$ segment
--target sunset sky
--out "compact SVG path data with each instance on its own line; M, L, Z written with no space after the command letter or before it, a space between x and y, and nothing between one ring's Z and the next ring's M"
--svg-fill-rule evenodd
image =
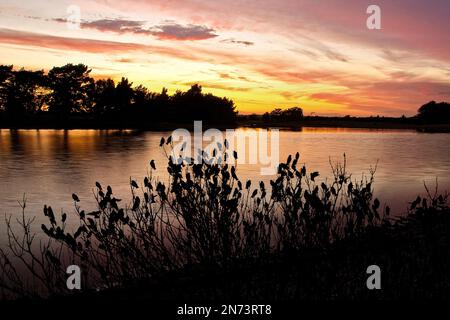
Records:
M16 67L47 70L53 66L69 63L83 63L90 66L94 77L111 77L116 80L123 76L128 77L135 85L142 84L155 92L166 86L171 92L177 89L185 90L193 83L200 83L205 91L234 99L240 113L261 113L279 107L301 106L306 114L335 115L384 115L389 116L414 115L419 106L431 100L450 101L450 1L390 0L357 1L353 0L155 0L70 0L25 1L15 0L0 0L0 64L12 64ZM381 7L381 30L369 30L366 26L367 8L371 3ZM69 17L68 9L71 4L81 9L80 29L70 28L66 21Z

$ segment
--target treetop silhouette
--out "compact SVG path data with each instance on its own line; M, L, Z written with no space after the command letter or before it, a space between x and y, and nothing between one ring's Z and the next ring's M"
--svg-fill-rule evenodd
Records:
M233 100L203 93L201 85L195 84L186 92L177 91L171 96L165 87L160 93L152 92L141 84L133 88L133 83L124 77L116 84L111 78L94 80L90 75L91 71L85 64L67 64L60 67L54 67L46 74L42 71L14 70L12 66L0 66L0 121L18 123L29 120L39 123L43 119L58 124L65 123L74 119L82 119L111 122L123 122L143 125L154 122L190 122L194 120L202 120L214 123L233 123L236 119L237 114Z

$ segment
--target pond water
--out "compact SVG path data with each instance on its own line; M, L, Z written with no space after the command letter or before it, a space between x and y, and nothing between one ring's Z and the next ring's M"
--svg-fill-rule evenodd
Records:
M129 177L141 182L149 169L149 160L154 159L157 165L157 174L160 180L167 181L165 153L159 146L160 138L169 136L171 132L147 132L107 130L9 130L1 129L0 134L0 214L19 215L21 211L18 201L26 197L26 211L28 216L36 216L36 232L45 220L42 213L43 204L51 205L55 212L65 211L69 213L73 211L72 192L80 197L82 207L88 210L94 210L93 189L97 180L104 186L111 185L117 197L129 202L130 196ZM404 212L408 202L424 191L424 181L434 190L437 177L440 191L450 190L450 134L430 134L401 130L343 129L336 128L304 128L298 131L280 131L279 155L281 160L285 160L289 154L295 154L298 150L301 155L300 163L305 163L309 171L319 171L322 179L331 178L330 162L342 161L343 153L347 158L348 170L357 179L378 163L374 184L376 195L382 202L390 205L397 214ZM258 165L243 164L238 166L238 174L241 180L270 180L274 176L262 176ZM5 238L4 223L0 222L0 244ZM242 128L237 130L259 130Z

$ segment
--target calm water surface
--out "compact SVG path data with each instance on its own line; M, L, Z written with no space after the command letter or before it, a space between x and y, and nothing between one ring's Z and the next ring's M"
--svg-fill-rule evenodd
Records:
M42 210L44 204L51 205L57 213L63 209L70 213L73 209L72 193L76 193L81 200L81 204L86 210L95 209L92 192L96 180L105 185L111 185L116 196L125 200L129 199L129 177L141 181L146 174L150 160L155 159L160 180L167 181L164 153L158 146L161 136L169 136L170 132L148 132L96 130L0 130L0 214L16 215L20 213L19 201L25 193L27 200L27 215L37 216L36 231L44 220ZM331 177L329 158L334 162L342 159L342 154L346 153L349 170L356 179L378 162L378 167L375 178L375 192L383 203L387 203L397 212L404 211L408 201L424 191L423 182L433 187L437 177L440 189L450 191L450 134L426 134L413 131L356 129L339 129L335 128L323 129L303 128L303 131L280 131L280 159L285 159L289 155L299 151L301 155L301 162L306 164L310 171L319 171L322 178ZM271 176L260 176L260 168L256 165L239 165L238 173L242 180L250 179L268 181ZM4 223L0 221L0 245L4 238Z

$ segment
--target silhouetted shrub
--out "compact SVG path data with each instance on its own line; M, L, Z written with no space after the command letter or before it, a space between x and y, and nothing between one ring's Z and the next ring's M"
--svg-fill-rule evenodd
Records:
M72 232L66 232L66 213L60 218L56 217L51 207L44 207L44 214L49 220L49 225L42 225L42 230L50 238L37 257L32 249L31 221L21 221L25 233L24 242L15 237L9 219L7 223L14 254L29 268L32 273L48 292L53 293L62 286L55 285L65 276L63 267L69 263L81 264L95 285L109 287L126 284L137 279L145 279L163 271L174 270L188 264L198 263L225 264L233 259L247 257L262 257L272 252L316 246L324 246L348 233L357 232L365 226L379 220L378 207L371 203L372 192L370 183L353 185L345 172L345 167L336 167L334 183L317 185L315 181L318 173L307 175L305 166L297 170L298 153L294 159L290 157L286 163L280 165L277 179L271 182L271 192L261 182L252 190L250 180L244 184L237 178L235 166L224 164L174 164L170 157L167 168L171 179L168 187L149 176L145 178L143 186L139 187L135 181L131 181L132 199L132 208L119 207L120 200L115 198L111 187L104 188L96 182L96 196L98 211L84 212L78 204L78 198L74 194L75 207L81 226ZM11 264L6 263L4 276L15 277ZM347 201L344 206L340 202L344 197ZM8 257L3 253L3 263ZM59 249L54 243L62 244Z
M34 220L18 220L22 232L15 231L10 217L7 221L9 248L0 250L0 267L2 271L0 286L6 295L43 296L68 293L65 286L66 266L76 264L82 268L84 277L83 289L130 287L138 281L148 281L166 272L179 270L187 266L199 265L225 269L237 261L255 260L261 262L274 256L287 256L306 250L327 251L334 243L363 234L369 229L389 223L387 219L390 209L373 198L373 177L375 170L371 170L369 177L354 182L346 171L346 162L332 166L334 175L331 181L319 181L319 172L308 172L305 166L299 163L300 155L291 156L279 166L277 174L268 187L262 182L242 181L238 178L236 166L219 161L230 154L225 146L217 145L221 152L215 160L195 164L185 159L175 164L169 156L167 168L170 178L168 186L153 177L156 167L154 161L150 162L149 174L141 185L130 179L132 200L129 205L121 205L122 201L116 198L111 187L95 183L96 211L83 211L76 195L72 195L79 226L74 230L67 230L67 214L56 215L50 206L44 206L44 214L49 221L41 227L47 238L36 247L31 229ZM428 212L432 207L436 212L447 208L447 197L435 195L430 203L418 198L411 206L411 210ZM173 145L170 138L160 140L164 149ZM203 152L202 157L206 160L212 159Z

